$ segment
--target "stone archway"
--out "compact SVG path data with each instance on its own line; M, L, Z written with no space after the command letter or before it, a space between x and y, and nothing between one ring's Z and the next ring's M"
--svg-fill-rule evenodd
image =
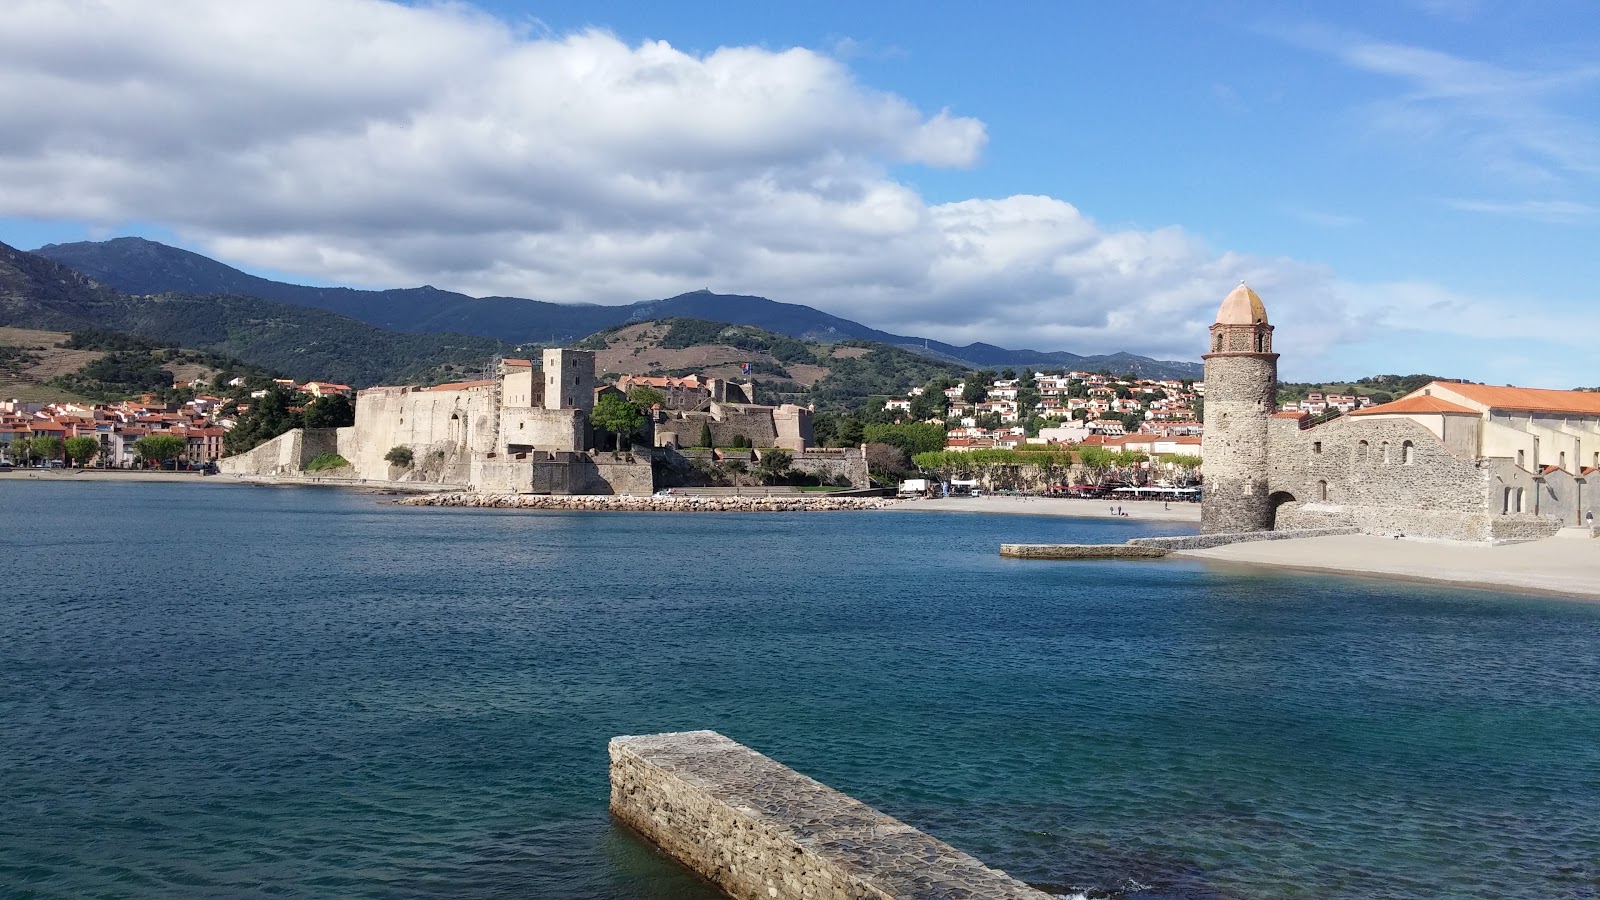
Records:
M1278 491L1270 493L1268 498L1270 510L1269 528L1276 529L1279 508L1286 504L1296 502L1296 496L1286 491Z

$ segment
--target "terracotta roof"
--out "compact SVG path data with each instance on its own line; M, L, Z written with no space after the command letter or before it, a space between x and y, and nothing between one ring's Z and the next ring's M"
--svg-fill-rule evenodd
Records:
M422 389L428 391L451 391L464 390L481 387L486 387L495 384L495 380L477 380L442 384Z
M1455 392L1474 401L1493 408L1551 412L1565 412L1589 415L1600 415L1600 392L1569 391L1495 386L1455 383L1440 384L1443 389Z
M1298 412L1285 411L1283 412L1274 413L1273 418L1292 419L1301 419L1306 417L1306 414Z
M514 359L508 358L502 360L503 364L509 367L531 367L533 363L529 359Z
M1347 414L1353 416L1366 416L1392 414L1462 414L1479 415L1478 411L1428 395L1416 395L1387 403L1371 406L1353 411Z
M1220 306L1216 324L1241 325L1268 324L1267 314L1262 299L1242 282L1227 295Z
M1549 475L1557 471L1561 471L1561 467L1556 465L1547 465L1542 468L1540 475Z

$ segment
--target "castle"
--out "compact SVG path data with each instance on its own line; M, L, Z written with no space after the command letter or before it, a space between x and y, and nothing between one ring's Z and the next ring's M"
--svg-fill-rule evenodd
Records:
M1272 350L1273 329L1260 296L1242 284L1227 295L1210 330L1209 352L1204 355L1206 392L1202 451L1205 474L1202 532L1229 533L1305 527L1355 527L1369 533L1468 541L1534 540L1591 521L1594 482L1600 474L1600 393L1514 388L1434 381L1395 401L1331 418L1275 412L1278 354Z
M791 405L772 407L750 403L753 386L697 379L706 396L698 399L689 390L664 395L676 408L650 410L644 442L617 454L596 449L606 444L589 419L599 394L619 388L596 386L594 352L568 349L545 349L538 366L528 359L503 359L489 378L430 386L379 386L357 392L354 426L334 429L295 429L252 450L218 462L224 474L301 478L308 462L325 454L336 454L349 464L321 477L331 479L455 486L486 493L648 495L663 484L678 485L693 466L678 451L680 433L691 444L705 428L723 447L735 436L743 436L747 447L790 449L794 468L866 485L866 460L861 450L819 450L811 447L811 410ZM752 450L745 450L743 462L754 462Z

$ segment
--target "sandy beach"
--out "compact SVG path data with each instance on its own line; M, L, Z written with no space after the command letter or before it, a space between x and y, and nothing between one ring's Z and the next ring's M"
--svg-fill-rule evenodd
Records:
M1540 541L1496 546L1396 539L1365 535L1343 535L1268 542L1240 543L1211 549L1176 551L1171 557L1199 559L1219 564L1264 565L1343 574L1416 579L1490 589L1528 590L1600 599L1600 539L1551 538Z
M1184 502L1167 505L1157 501L1122 501L1010 496L983 496L975 497L904 500L886 508L893 511L962 512L1059 516L1089 518L1116 518L1113 507L1119 507L1129 518L1141 520L1200 523L1201 504Z

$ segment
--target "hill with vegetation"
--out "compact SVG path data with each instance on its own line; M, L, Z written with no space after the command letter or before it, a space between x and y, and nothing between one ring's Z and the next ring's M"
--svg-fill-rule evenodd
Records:
M597 352L597 370L604 380L623 374L679 377L698 373L743 380L743 364L749 364L749 378L755 382L758 403L814 403L820 411L855 410L900 395L941 375L959 378L967 371L961 366L877 342L849 339L828 343L800 340L751 326L684 318L671 319L614 327L590 336L574 346Z
M1063 351L1015 350L982 343L957 346L921 337L892 334L800 304L784 303L757 296L718 294L705 290L624 305L558 304L512 297L474 297L430 287L376 291L288 284L253 276L199 254L131 236L104 241L45 245L34 252L93 278L101 284L126 293L250 296L329 311L396 332L456 332L518 344L564 345L596 331L648 321L684 318L751 326L790 338L829 344L852 339L888 345L964 368L1022 368L1128 372L1151 378L1200 378L1203 369L1197 362L1156 360L1126 353L1084 356Z
M200 296L178 293L131 295L109 288L59 263L0 244L0 326L61 332L100 329L138 336L159 346L183 348L220 354L303 381L316 379L346 383L358 387L382 383L429 383L477 372L493 357L521 352L522 348L495 339L451 333L398 333L326 311L242 295Z

